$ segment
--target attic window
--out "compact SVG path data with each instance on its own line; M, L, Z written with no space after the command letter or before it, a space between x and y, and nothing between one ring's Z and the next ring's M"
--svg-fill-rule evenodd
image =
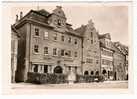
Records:
M59 15L61 12L62 11L58 11Z
M61 26L61 20L58 20L58 25Z

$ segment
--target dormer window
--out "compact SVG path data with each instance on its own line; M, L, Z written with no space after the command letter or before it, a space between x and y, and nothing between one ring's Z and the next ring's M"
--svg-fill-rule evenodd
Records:
M76 38L74 44L77 44L77 40Z
M62 34L61 39L64 43L64 36Z
M58 20L58 25L61 26L61 20Z
M62 11L58 11L59 15L61 12Z
M71 43L71 37L69 37L68 42Z

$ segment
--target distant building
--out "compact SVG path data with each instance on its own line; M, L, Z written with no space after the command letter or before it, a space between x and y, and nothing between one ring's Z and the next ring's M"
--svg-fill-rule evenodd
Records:
M115 42L113 43L115 52L114 53L114 76L115 80L124 80L128 79L128 63L127 65L128 57L127 59L128 55L128 48L127 47L122 45L122 44L118 42Z
M113 67L114 69L113 61L114 61L113 57L114 49L112 47L111 37L109 33L101 35L99 35L100 42L101 56L101 71L103 75L104 75L106 80L113 80Z
M99 75L100 73L100 64L101 66L100 61L100 46L99 39L98 35L99 35L94 26L94 22L93 24L92 20L90 20L87 25L84 26L83 24L80 28L78 28L74 31L77 31L79 34L80 32L83 37L82 42L83 40L82 47L83 45L82 50L82 57L83 55L82 60L83 60L82 63L82 70L84 75Z
M16 81L26 81L28 78L28 72L45 73L50 73L65 74L67 75L73 72L74 74L83 75L104 75L106 78L106 80L110 80L114 79L114 72L117 72L116 76L119 76L124 77L115 70L120 66L116 64L115 61L119 61L122 57L123 59L121 66L122 65L123 66L125 61L124 56L120 57L116 55L114 55L115 52L119 53L121 55L119 51L117 52L117 48L113 49L112 45L114 45L111 41L111 39L110 34L99 35L97 31L94 26L94 24L91 19L87 25L83 25L75 30L73 29L71 24L67 23L67 19L63 11L61 6L57 6L55 10L54 9L52 13L50 13L43 9L41 10L33 10L29 11L23 18L23 13L20 13L20 19L17 18L15 25L14 23L15 28L19 31L20 37L19 41L18 42L18 57L17 64ZM124 79L120 79L118 80L122 80Z

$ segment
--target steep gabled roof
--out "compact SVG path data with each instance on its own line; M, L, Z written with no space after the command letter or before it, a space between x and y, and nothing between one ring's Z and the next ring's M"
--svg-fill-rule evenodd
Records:
M47 17L51 14L49 12L44 9L40 9L42 10L37 10L36 12L46 17Z
M85 32L86 30L86 25L81 25L81 27L75 29L75 32L79 33L82 37Z
M124 55L128 55L128 47L124 45L119 42L114 42L115 47L117 47Z
M107 34L101 34L99 35L99 39L106 38L111 40L111 38L110 33L105 33Z
M70 25L66 25L67 31L68 32L69 32L75 35L82 37L80 33L76 32Z

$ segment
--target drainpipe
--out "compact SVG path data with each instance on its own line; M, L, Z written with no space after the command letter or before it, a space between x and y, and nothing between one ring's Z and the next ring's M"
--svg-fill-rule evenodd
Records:
M81 71L83 76L83 47L84 49L83 44L83 37L82 39L82 43L81 41L82 45L81 43L82 51L82 55L81 66Z
M100 44L99 42L100 52L100 76L102 74L101 71L102 60L101 59L101 49Z
M115 78L115 71L114 60L114 53L115 53L114 51L112 56L113 56L112 66L113 64L113 80L117 80Z

